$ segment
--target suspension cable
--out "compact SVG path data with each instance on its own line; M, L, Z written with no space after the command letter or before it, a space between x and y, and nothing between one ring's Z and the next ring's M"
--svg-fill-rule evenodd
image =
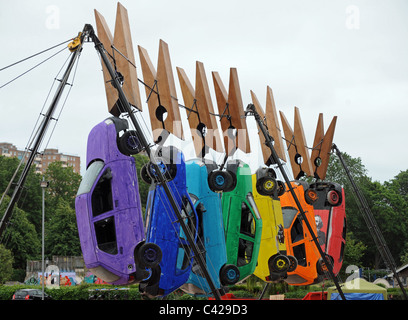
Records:
M44 60L40 62L34 66L24 72L11 80L7 82L1 86L0 85L0 89L1 89L7 85L13 82L24 75L36 68L45 62L49 60L58 54L66 50L66 48L62 48L62 49L52 55Z
M7 66L0 69L0 71L2 71L8 68L18 64L32 58L37 56L48 51L66 43L73 40L73 38L68 40L67 40L51 47L47 49L41 51L37 53L23 59L13 63Z

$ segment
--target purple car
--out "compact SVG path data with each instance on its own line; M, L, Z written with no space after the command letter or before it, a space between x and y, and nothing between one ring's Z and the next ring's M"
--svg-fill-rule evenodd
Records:
M138 185L137 173L134 159L131 155L141 151L135 131L128 130L128 120L112 117L100 123L92 129L88 137L87 154L87 170L79 187L75 202L78 230L84 261L87 268L95 275L106 282L117 285L135 283L150 277L151 269L160 263L162 255L161 249L155 244L145 242L145 236Z

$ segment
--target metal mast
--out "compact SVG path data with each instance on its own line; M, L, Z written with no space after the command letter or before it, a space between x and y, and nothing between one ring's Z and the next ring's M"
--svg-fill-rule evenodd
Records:
M20 197L28 174L34 160L38 153L39 148L47 131L50 122L53 118L53 115L56 108L62 95L71 72L82 50L83 40L87 31L87 27L85 26L83 31L68 45L69 50L73 52L73 53L66 69L58 87L51 103L33 139L33 147L29 151L31 152L17 183L5 212L0 223L0 240L11 218L14 207Z
M399 276L396 270L396 265L394 260L383 236L381 231L378 226L371 210L365 198L359 189L352 176L349 169L345 162L339 149L334 143L332 147L339 159L342 165L358 199L359 203L359 207L364 219L378 249L386 265L393 273L397 281L399 286L401 289L406 301L408 298Z

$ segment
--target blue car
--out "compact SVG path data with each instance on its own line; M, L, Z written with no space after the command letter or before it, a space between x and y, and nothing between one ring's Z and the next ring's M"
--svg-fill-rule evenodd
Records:
M193 257L193 253L175 213L172 208L162 185L156 181L157 175L150 162L143 167L141 174L144 181L151 184L146 205L146 242L155 243L161 248L163 257L159 265L152 269L152 273L149 279L140 283L139 288L141 293L149 297L155 297L166 296L184 284L189 278L192 266ZM169 187L180 210L185 223L186 223L193 234L193 239L197 240L197 226L198 221L197 214L192 201L187 191L186 180L186 168L183 153L173 147L161 147L156 153L156 159L154 160L158 165L167 181Z
M235 284L239 278L239 270L235 265L227 264L227 256L224 231L221 201L221 194L212 191L209 185L209 174L216 165L211 163L207 165L200 160L191 160L186 163L187 184L187 188L197 213L198 217L198 238L197 242L199 247L202 252L206 252L205 259L206 266L215 287L222 293L224 292L224 286ZM197 295L209 295L211 291L209 284L203 275L201 269L198 264L194 263L189 279L182 287L185 292Z

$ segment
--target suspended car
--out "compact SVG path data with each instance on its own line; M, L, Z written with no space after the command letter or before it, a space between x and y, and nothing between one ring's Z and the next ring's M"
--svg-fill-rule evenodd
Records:
M220 193L216 193L209 188L208 179L208 172L212 170L216 165L211 163L206 164L200 160L191 160L186 163L187 185L188 191L197 213L198 219L198 238L197 242L201 252L205 252L205 260L207 269L213 281L214 286L223 293L225 285L234 285L239 280L239 270L234 264L227 264L227 258L226 249ZM209 295L212 291L198 264L194 261L191 274L187 282L181 287L185 292L197 295Z
M146 206L146 240L156 244L162 249L163 257L159 265L152 269L152 274L149 279L140 283L139 288L140 292L150 297L166 296L184 284L189 278L193 261L193 251L172 207L162 185L158 182L156 170L150 161L143 167L142 176L146 183L151 183ZM174 147L161 147L156 151L155 161L166 180L175 201L180 209L183 220L192 234L192 238L197 242L198 217L193 203L187 191L186 180L186 168L183 153Z
M276 174L272 168L259 168L256 173L252 175L253 195L256 204L262 219L262 233L257 265L254 272L256 276L264 281L269 282L278 281L287 277L287 272L291 272L295 270L297 266L297 261L295 257L287 254L284 232L282 211L280 202L278 196L281 196L285 191L285 184L276 180Z
M333 272L336 276L342 267L346 237L346 226L347 224L345 206L345 198L344 189L337 183L320 181L312 184L309 187L317 192L318 200L313 203L318 239L322 249L326 254L328 261L332 263ZM318 266L318 270L321 274L325 271L326 267L321 259Z
M239 272L239 282L254 273L257 262L260 246L262 231L262 220L252 194L252 179L250 167L246 164L238 160L227 162L227 170L235 173L237 179L236 186L233 190L222 194L222 207L227 253L227 263L237 265Z
M305 221L303 219L296 203L287 185L286 190L279 198L281 202L284 226L284 232L287 251L287 254L295 257L298 263L295 270L287 273L286 282L291 285L306 285L319 282L323 279L317 272L320 256L319 252L313 240L313 235L310 233ZM315 237L317 233L314 213L312 204L317 200L317 195L315 191L309 188L309 186L306 182L297 180L290 183L311 227Z
M109 283L119 285L139 282L148 277L150 273L149 269L159 264L162 256L161 249L155 244L146 242L139 194L135 160L130 154L138 153L140 149L135 131L128 131L128 122L124 119L112 117L100 123L92 129L88 137L87 152L87 169L78 190L75 202L76 213L79 236L85 265L96 276Z

